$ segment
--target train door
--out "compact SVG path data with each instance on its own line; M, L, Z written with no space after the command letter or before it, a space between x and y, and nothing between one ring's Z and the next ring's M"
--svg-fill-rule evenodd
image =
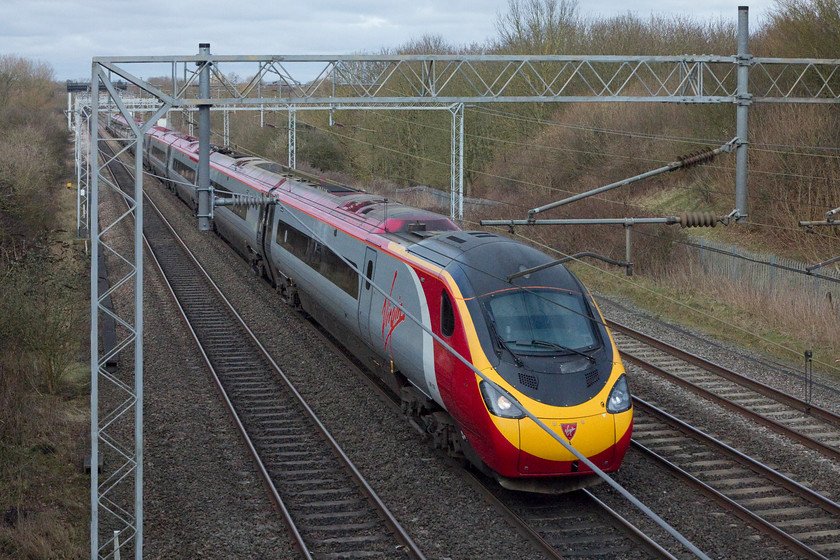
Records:
M267 275L269 280L277 286L277 272L272 263L272 252L271 248L276 235L276 231L279 227L279 220L276 216L275 208L275 204L262 204L259 208L259 216L257 226L256 237L254 245L257 248L254 255L250 256L252 260L251 264L259 274L263 274Z
M370 330L369 325L370 321L371 305L374 289L371 283L374 276L376 261L376 251L370 247L366 247L365 258L363 262L361 284L359 294L359 309L358 313L359 321L359 330L362 336L366 340L370 341Z
M164 165L165 169L164 176L170 181L173 177L172 171L174 163L174 149L172 149L171 145L165 142L164 155L165 153Z

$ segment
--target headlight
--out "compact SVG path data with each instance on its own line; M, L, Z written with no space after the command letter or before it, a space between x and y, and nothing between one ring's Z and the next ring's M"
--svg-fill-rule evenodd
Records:
M625 374L622 374L611 390L606 407L607 412L614 414L624 412L630 409L631 405L631 397Z
M491 384L487 383L482 380L478 384L486 406L491 413L499 417L517 419L526 417L518 402L495 389Z

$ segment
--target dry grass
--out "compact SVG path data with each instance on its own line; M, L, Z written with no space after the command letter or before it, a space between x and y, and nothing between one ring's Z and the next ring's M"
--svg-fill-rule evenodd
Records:
M5 558L21 560L39 560L49 558L82 558L81 551L75 555L67 555L58 551L66 551L72 547L72 543L77 537L56 511L42 512L38 516L25 510L16 510L16 514L6 514L20 516L13 527L0 527L0 553L5 550L9 552L7 556L0 555L0 558Z
M731 311L722 315L721 320L738 326L747 332L761 336L752 343L779 354L778 343L791 349L796 357L808 349L814 350L827 363L830 356L840 357L840 339L836 336L840 329L840 306L821 296L803 291L780 288L772 291L759 289L742 282L734 282L705 274L698 266L689 266L664 276L661 286L675 293L686 286L692 286L691 294L696 308L704 310L703 302L713 302Z
M2 444L3 458L0 462L0 476L4 482L0 495L0 558L18 559L81 558L85 555L87 538L86 531L89 517L88 498L89 478L81 472L82 450L89 422L85 414L74 414L72 410L85 406L86 399L81 396L70 398L65 395L58 397L35 396L28 400L23 441L18 445Z

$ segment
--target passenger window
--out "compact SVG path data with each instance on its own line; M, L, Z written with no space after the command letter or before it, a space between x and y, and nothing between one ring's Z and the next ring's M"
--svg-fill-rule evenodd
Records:
M454 333L455 327L455 320L453 304L447 292L444 290L441 297L441 332L443 336L450 337Z

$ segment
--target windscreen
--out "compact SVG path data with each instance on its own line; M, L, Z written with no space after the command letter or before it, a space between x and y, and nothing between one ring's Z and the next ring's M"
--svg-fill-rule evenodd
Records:
M563 349L582 350L592 349L599 344L588 309L579 293L557 289L533 289L525 290L520 289L497 292L483 297L482 302L499 337L515 352L526 354L551 354L564 353Z

